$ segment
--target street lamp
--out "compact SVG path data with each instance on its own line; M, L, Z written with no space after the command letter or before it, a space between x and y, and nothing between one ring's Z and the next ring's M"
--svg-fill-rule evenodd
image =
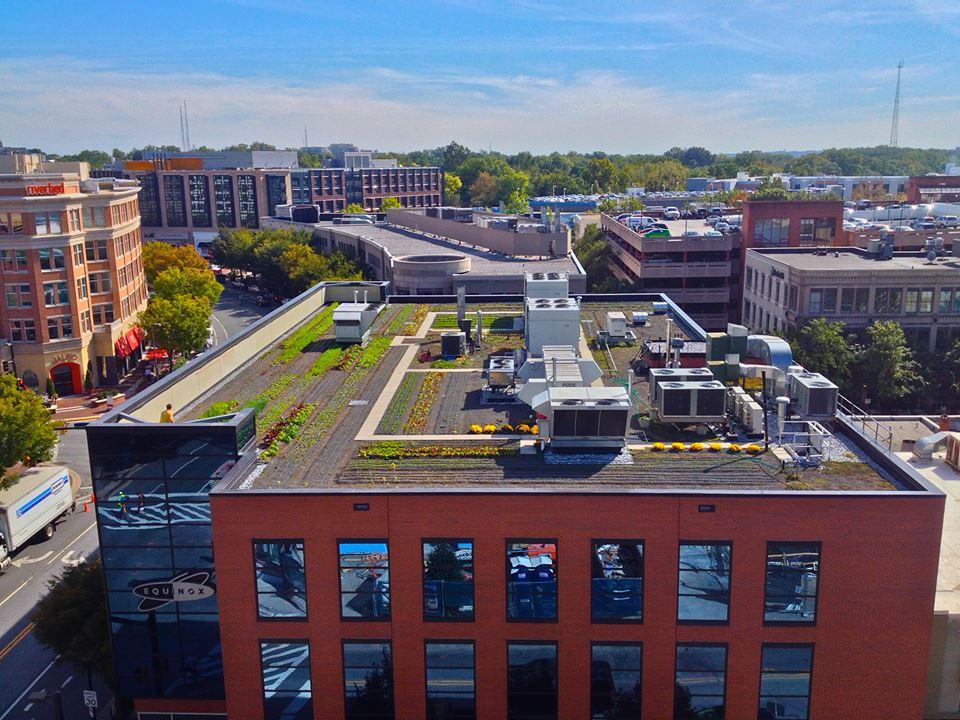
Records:
M40 703L52 698L54 703L54 720L63 720L64 717L61 692L59 690L52 693L48 694L46 690L41 690L29 694L28 699L32 702Z

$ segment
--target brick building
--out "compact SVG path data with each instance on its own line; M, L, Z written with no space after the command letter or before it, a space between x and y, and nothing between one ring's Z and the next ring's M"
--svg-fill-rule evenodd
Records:
M905 191L908 202L912 204L943 203L960 203L960 175L926 175L924 176L912 176L906 181Z
M317 205L321 212L340 212L349 204L354 203L369 211L378 210L384 198L391 197L397 198L401 207L410 208L433 207L443 205L443 172L437 167L326 167L291 171L292 203Z
M0 309L0 337L8 343L5 360L29 386L43 390L49 377L60 394L80 393L88 370L94 385L113 384L139 357L143 332L135 325L136 315L146 305L147 289L142 269L140 215L137 184L128 181L108 179L88 179L86 165L77 162L76 172L0 174L0 281L4 290L4 301Z

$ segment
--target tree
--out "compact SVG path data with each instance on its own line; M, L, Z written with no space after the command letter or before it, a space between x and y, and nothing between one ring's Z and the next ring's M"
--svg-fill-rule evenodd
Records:
M488 172L484 171L478 175L476 179L471 185L469 189L469 195L471 204L475 206L488 206L492 205L497 201L499 193L499 184L496 178Z
M212 246L212 258L214 262L222 266L241 271L252 271L255 258L254 251L256 243L256 236L252 230L244 228L235 230L221 229Z
M463 184L461 178L456 174L449 172L444 172L444 198L446 203L452 205L459 205L460 200L459 195Z
M530 208L527 200L527 196L519 190L514 190L503 203L503 210L508 213L515 214L523 214L529 212Z
M441 162L442 166L445 170L452 170L460 166L466 160L470 157L472 151L456 142L451 142L445 147L441 151L442 158Z
M795 360L808 369L824 374L840 387L848 386L851 376L851 368L856 359L857 349L849 343L844 331L844 324L840 322L830 322L821 317L805 321L789 338Z
M34 624L33 634L39 643L55 652L60 658L88 670L94 670L112 684L113 671L102 565L98 560L89 564L84 563L68 568L59 576L49 579L47 593L36 605L31 619Z
M772 180L768 178L763 180L754 192L750 196L750 200L777 200L781 201L790 199L790 194L779 177L772 178Z
M505 200L515 193L518 193L526 199L529 185L529 176L524 172L508 168L497 178L498 184L498 199Z
M18 388L16 379L11 373L0 374L0 465L0 471L21 462L27 465L33 465L50 459L57 440L56 429L50 419L50 413L44 406L39 396L28 390L22 390ZM16 481L0 477L0 489Z
M219 298L223 290L223 286L217 281L209 270L201 270L194 268L181 269L177 267L171 267L159 273L154 280L153 289L154 296L172 299L178 296L191 296L205 299L212 308Z
M687 172L683 165L677 160L669 159L655 163L651 163L645 168L644 187L648 191L680 190L687 176Z
M854 379L871 400L873 408L887 410L896 408L897 403L924 386L926 382L919 374L913 351L907 346L903 328L894 321L876 321L865 330L865 344L857 355L854 367Z
M587 169L587 175L591 184L597 187L602 191L612 191L617 189L617 181L618 175L617 168L608 157L590 159Z
M138 324L147 331L156 346L166 350L171 360L177 352L185 355L203 348L208 336L211 309L206 299L188 296L177 296L170 299L153 295L148 303L147 308L138 315Z
M707 169L708 175L713 178L731 178L735 177L739 169L735 162L728 160L723 160L711 163Z
M364 209L357 203L348 203L342 212L350 214L360 214L364 213Z
M195 250L191 245L175 246L162 242L147 242L142 245L142 262L146 279L151 286L159 273L173 267L184 269L192 268L202 270L209 270L209 265Z
M698 146L694 146L684 150L680 159L683 165L695 168L707 166L714 162L714 156L708 149Z
M381 200L380 209L381 212L384 212L389 209L396 208L400 208L401 206L399 199L395 197L386 197Z
M460 562L449 543L437 543L427 557L424 572L424 579L432 581L463 581L463 572Z

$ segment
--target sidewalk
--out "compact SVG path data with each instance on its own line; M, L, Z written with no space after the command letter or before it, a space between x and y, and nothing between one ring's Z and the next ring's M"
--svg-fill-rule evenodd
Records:
M142 372L146 366L141 365L126 375L117 386L111 389L123 394L123 398L116 398L111 401L103 402L96 402L97 396L103 389L94 389L94 393L60 397L57 401L57 410L51 416L52 420L68 423L73 422L94 421L111 409L121 406L125 400L130 398L146 386L146 382Z

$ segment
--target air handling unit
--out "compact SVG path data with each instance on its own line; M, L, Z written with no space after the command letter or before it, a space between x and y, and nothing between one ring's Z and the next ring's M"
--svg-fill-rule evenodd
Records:
M661 383L668 382L710 381L714 379L713 374L706 368L651 368L648 377L649 399L651 404L655 406L658 402L658 389Z
M838 387L820 373L803 372L789 375L789 389L794 411L802 418L831 417L836 414L838 394Z
M525 299L525 320L524 324L525 346L528 353L541 356L544 346L567 346L578 347L580 338L579 307L576 301L570 298L529 298Z
M534 273L526 273L524 277L524 296L528 298L567 298L569 294L569 285L567 273L558 272Z
M661 421L685 424L715 422L726 419L726 387L719 381L711 380L704 382L681 382L669 381L658 384L656 410Z
M619 449L625 445L631 409L631 405L626 389L618 387L549 387L535 397L532 406L538 415L541 434L553 448L574 448L588 450L610 448Z

